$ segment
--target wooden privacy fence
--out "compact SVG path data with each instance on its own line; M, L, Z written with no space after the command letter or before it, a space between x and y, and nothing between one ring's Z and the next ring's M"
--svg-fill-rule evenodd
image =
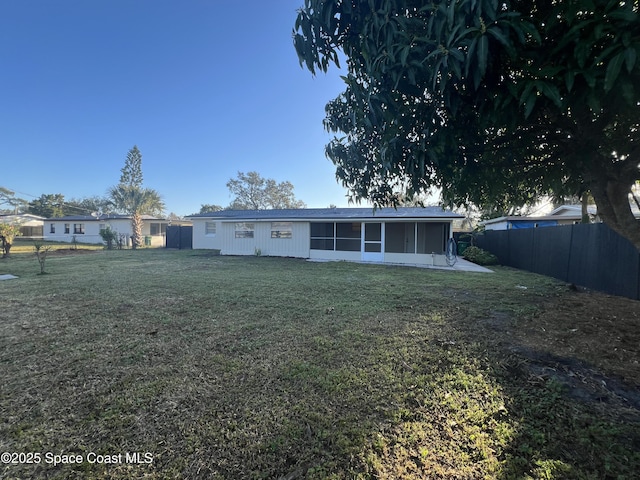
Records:
M168 226L166 230L166 245L165 243L166 248L191 249L192 247L193 226Z
M629 241L612 230L603 223L510 230L490 230L479 236L476 242L478 246L496 255L499 259L501 264L557 278L566 282L611 294L640 300L640 253Z

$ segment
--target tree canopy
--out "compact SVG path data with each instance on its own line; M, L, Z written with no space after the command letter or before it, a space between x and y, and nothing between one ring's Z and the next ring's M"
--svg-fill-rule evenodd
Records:
M57 218L66 215L64 194L42 194L40 197L29 202L27 212L31 214L41 216L47 218Z
M142 166L142 155L136 144L127 153L125 164L121 170L120 184L138 187L138 188L142 186L143 181Z
M120 184L109 189L108 193L115 211L123 214L132 215L136 214L143 215L151 215L158 216L162 215L164 208L164 203L159 193L155 189L139 188L127 185Z
M95 212L104 213L110 213L113 208L113 206L108 198L95 195L93 196L78 198L73 198L65 202L65 212L69 212L66 214L72 214L87 215Z
M336 175L355 199L368 199L377 205L397 204L400 189L416 194L433 187L442 189L443 202L451 206L473 204L487 209L527 203L544 194L577 195L590 190L603 220L640 248L640 225L631 212L629 198L632 183L640 178L640 22L637 2L608 0L538 1L459 0L455 1L381 0L305 0L294 26L294 43L301 63L313 73L339 63L342 53L346 58L345 92L327 104L325 128L338 134L325 150L336 166Z
M289 181L277 182L274 179L264 178L257 172L253 171L246 174L242 172L238 172L237 178L228 180L227 186L234 197L229 209L255 209L257 210L268 209L305 208L304 202L296 199L293 192L294 188L293 184Z
M26 200L16 197L14 192L11 190L0 186L0 212L7 213L18 213L21 209L25 208L28 203Z
M220 211L224 210L224 207L221 206L216 204L201 204L200 209L198 213L202 214Z

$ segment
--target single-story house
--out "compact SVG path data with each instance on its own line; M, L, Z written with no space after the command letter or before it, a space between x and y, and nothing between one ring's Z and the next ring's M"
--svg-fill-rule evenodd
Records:
M452 236L452 222L462 216L438 207L412 208L346 208L261 210L227 210L189 216L193 223L193 249L217 249L224 255L259 255L293 257L323 260L366 261L388 263L434 265L446 265L445 253L448 241Z
M31 238L38 238L43 236L43 226L45 218L40 216L29 214L4 214L0 216L0 223L16 224L19 225L22 237Z
M121 236L123 243L127 246L131 245L132 230L131 225L131 215L103 215L76 215L46 219L44 227L44 239L50 241L88 243L99 244L104 243L99 231L109 227ZM148 215L142 215L143 224L142 231L144 246L164 247L164 240L167 225L171 222Z

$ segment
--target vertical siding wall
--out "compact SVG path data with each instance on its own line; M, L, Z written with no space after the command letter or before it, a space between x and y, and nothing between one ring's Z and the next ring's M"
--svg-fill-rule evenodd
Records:
M271 238L271 222L245 222L254 224L254 238L235 238L235 222L216 222L216 235L205 235L205 221L193 220L193 249L219 249L222 255L254 255L258 249L261 255L274 256L281 256L309 258L309 222L292 222L292 238Z
M544 275L551 276L567 282L601 291L634 299L640 299L640 252L626 239L619 235L604 224L580 224L576 225L499 231L486 231L477 241L478 246L489 251L497 256L502 264Z

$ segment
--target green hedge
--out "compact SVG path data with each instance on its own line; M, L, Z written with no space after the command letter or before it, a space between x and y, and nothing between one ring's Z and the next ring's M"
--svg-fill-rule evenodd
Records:
M469 246L464 250L463 257L468 260L479 265L493 265L498 264L498 258L493 254L487 251L475 246Z

